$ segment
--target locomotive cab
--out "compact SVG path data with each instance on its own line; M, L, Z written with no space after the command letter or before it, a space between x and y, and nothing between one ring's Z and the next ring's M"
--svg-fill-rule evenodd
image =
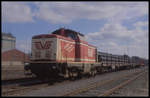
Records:
M85 42L85 38L84 35L78 32L78 33L74 31L68 29L64 30L64 28L60 28L62 29L57 30L51 33L54 34L59 35L64 37L69 38L73 40L79 41L80 40L84 40Z

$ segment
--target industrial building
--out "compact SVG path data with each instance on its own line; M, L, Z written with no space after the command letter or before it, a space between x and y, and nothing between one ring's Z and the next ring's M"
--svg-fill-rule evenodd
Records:
M15 49L11 49L13 50L9 50L2 53L2 59L3 63L2 61L3 64L1 65L11 65L9 66L16 65L24 65L24 62L29 60L29 56L23 52L19 50Z
M16 47L16 37L15 37L10 33L2 33L2 52L7 51L13 49L17 48Z
M6 69L11 68L13 67L11 66L18 67L18 66L22 67L24 67L19 65L24 65L24 62L28 60L29 60L29 56L23 52L17 49L16 48L16 37L15 37L10 33L2 33L2 67L3 69L8 68Z

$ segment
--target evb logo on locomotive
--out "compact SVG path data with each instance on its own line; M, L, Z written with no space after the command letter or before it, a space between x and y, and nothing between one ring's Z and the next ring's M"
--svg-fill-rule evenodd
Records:
M45 49L50 49L52 41L47 41L43 44L40 42L35 42L35 45L36 49L40 49L38 50Z

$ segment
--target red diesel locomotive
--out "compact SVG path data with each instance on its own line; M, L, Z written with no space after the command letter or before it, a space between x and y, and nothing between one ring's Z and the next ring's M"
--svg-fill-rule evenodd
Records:
M97 62L97 51L96 47L89 44L85 40L84 35L75 31L68 29L61 28L53 32L51 33L53 34L47 34L37 35L32 37L32 57L29 63L30 63L30 69L32 73L39 77L50 77L54 76L59 75L66 77L72 77L77 76L81 74L87 74L95 75L96 73L96 67L100 66L100 63Z

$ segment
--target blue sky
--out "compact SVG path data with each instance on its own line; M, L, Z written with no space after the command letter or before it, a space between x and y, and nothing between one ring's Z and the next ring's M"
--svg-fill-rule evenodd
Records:
M16 48L23 51L27 52L31 52L31 39L33 35L49 33L61 27L72 29L80 32L84 34L88 42L93 45L97 46L99 51L107 52L115 54L123 54L125 53L131 56L135 55L141 57L148 58L148 39L149 41L148 34L148 2L2 2L2 32L7 32L5 33L11 32L16 38Z
M10 32L19 40L23 39L25 40L27 38L32 38L33 35L45 33L49 33L61 27L69 28L80 32L86 35L86 33L95 32L99 30L100 28L98 27L102 27L106 21L107 20L89 20L83 19L75 21L70 24L52 24L45 21L39 20L37 18L36 22L32 23L11 23L5 22L7 23L2 23L2 31L5 32ZM87 27L89 28L90 26L90 29L87 29ZM21 35L24 34L24 36Z

